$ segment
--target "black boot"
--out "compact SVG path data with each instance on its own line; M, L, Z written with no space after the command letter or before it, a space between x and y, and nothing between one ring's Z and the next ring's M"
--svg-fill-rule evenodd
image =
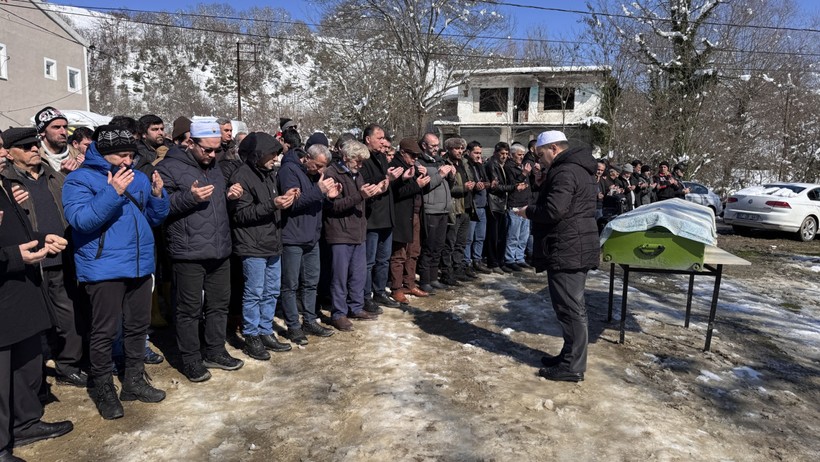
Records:
M107 420L111 420L123 417L124 413L121 403L117 396L115 385L111 374L106 374L102 376L94 377L93 382L93 387L90 391L90 395L102 417Z
M260 336L255 336L249 335L245 337L245 344L242 350L244 353L254 359L264 361L270 359L270 355L263 344Z
M133 401L137 400L148 403L156 403L165 399L167 393L154 387L146 380L146 375L143 369L126 369L125 376L122 386L122 390L119 397L123 401Z

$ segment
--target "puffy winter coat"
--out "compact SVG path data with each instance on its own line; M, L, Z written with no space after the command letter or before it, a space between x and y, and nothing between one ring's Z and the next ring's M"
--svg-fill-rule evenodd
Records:
M273 201L278 195L276 188L276 177L272 171L264 172L246 162L234 171L229 183L239 183L243 189L243 193L241 197L230 205L232 221L231 225L232 231L234 252L239 256L246 257L267 257L281 255L281 225L280 214Z
M573 147L564 151L557 156L547 174L545 181L535 204L527 207L526 214L531 221L534 240L533 254L536 271L585 270L595 268L599 263L599 249L598 230L595 217L596 207L596 186L594 176L597 167L597 163L588 147Z
M171 149L163 160L157 164L157 170L162 178L170 200L170 213L168 217L166 238L169 256L173 259L184 260L226 259L231 253L232 245L227 204L226 182L216 159L204 169L191 154L175 146ZM190 189L196 180L200 187L209 184L214 185L214 190L208 201L201 202L196 201Z
M147 176L134 169L134 179L126 190L127 194L118 195L114 187L108 184L108 174L112 166L96 150L96 143L92 143L86 152L82 167L70 173L65 179L62 198L65 217L71 228L72 241L75 249L74 258L78 280L82 282L94 282L124 278L137 278L152 274L155 268L154 253L154 237L151 228L160 225L169 214L169 200L164 190L161 199L151 195L151 184Z

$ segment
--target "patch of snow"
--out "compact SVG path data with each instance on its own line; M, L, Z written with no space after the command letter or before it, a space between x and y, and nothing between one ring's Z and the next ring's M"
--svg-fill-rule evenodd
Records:
M711 381L722 381L723 379L718 375L710 371L702 369L700 370L700 374L696 379L696 380L707 383Z
M732 370L736 377L743 379L754 380L758 380L761 378L762 374L755 370L747 366L739 366L741 367L736 367L732 369Z

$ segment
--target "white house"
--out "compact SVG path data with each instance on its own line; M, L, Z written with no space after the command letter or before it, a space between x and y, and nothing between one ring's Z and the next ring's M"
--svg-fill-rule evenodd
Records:
M445 103L447 114L433 123L442 139L459 136L469 141L478 140L486 150L491 148L499 141L526 143L545 130L563 130L571 137L589 140L592 125L605 122L600 116L602 100L602 88L611 70L606 66L568 66L564 67L530 67L459 71L455 77L464 81Z

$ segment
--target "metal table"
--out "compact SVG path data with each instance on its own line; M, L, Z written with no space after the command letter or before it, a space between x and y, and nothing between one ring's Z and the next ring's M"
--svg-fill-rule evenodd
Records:
M621 304L620 334L619 343L623 344L625 339L625 327L627 308L627 301L629 278L630 273L677 274L689 275L689 280L684 327L689 328L694 282L695 275L710 276L715 278L710 310L704 351L709 351L716 312L722 273L724 265L750 265L750 262L714 246L706 246L705 251L703 269L699 271L691 270L679 270L652 268L637 267L633 265L611 262L610 271L608 309L608 315L607 322L612 322L615 270L616 263L623 269L623 292Z

